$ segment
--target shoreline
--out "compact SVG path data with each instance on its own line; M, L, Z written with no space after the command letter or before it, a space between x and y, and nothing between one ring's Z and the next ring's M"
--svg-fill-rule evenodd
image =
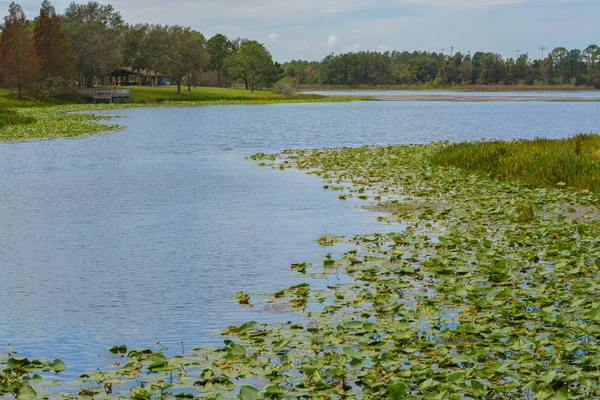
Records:
M559 85L555 86L543 85L538 86L534 85L502 85L492 86L482 85L460 86L436 87L426 87L419 85L383 85L379 86L359 85L354 87L343 85L308 85L300 85L301 91L306 92L322 91L324 92L337 91L341 92L390 91L440 92L599 92L600 89L592 87L587 87L567 85Z
M600 102L600 97L596 98L590 97L569 97L547 96L488 96L442 95L385 95L373 97L370 101L387 101L410 102L414 101L429 102Z

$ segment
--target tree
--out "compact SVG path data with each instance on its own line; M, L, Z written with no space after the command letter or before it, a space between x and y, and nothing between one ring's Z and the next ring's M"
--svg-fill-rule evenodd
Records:
M143 43L141 47L142 57L149 68L153 70L156 74L165 72L166 56L169 47L168 38L168 26L153 25L148 28L148 31L144 38Z
M33 42L39 62L40 72L41 73L37 96L42 97L47 97L55 95L60 87L64 87L68 79L72 78L76 71L76 67L71 45L66 36L62 28L61 19L57 14L55 9L48 0L44 0L42 4L39 17L34 21L33 36Z
M227 58L233 54L233 48L232 44L225 35L217 34L209 39L206 44L207 50L210 57L211 68L217 70L217 83L220 88L221 85L221 74L223 69L226 65Z
M196 76L197 72L208 65L209 60L209 56L206 50L206 42L204 37L201 33L191 29L187 44L188 45L187 58L187 73L188 77L187 81L188 85L188 91L191 91L192 76Z
M19 100L23 98L23 90L26 86L31 87L39 75L39 65L33 44L33 33L21 6L13 2L9 5L9 13L4 19L4 27L0 35L0 66L2 66L3 81L7 87L17 88L17 97Z
M130 67L134 70L139 72L139 71L148 67L150 54L144 50L145 42L145 38L147 37L150 26L147 24L139 24L135 25L128 25L125 29L123 35L123 61L124 65Z
M173 78L177 85L177 93L181 95L181 86L184 77L194 71L197 66L206 61L206 55L204 47L204 39L203 35L190 29L179 26L166 27L166 42L167 46L164 50L164 57L162 60L164 63L164 72Z
M102 5L95 1L91 1L86 4L71 3L64 14L64 25L67 36L72 44L74 56L81 76L87 87L93 87L95 77L101 74L105 74L118 67L122 60L121 36L124 26L123 20L119 12L115 11L112 5ZM78 85L81 86L81 78Z
M233 73L235 75L247 78L250 81L251 91L254 92L256 79L258 77L265 77L273 71L273 63L271 55L265 47L257 41L248 40L241 43L238 53L229 58L228 66Z

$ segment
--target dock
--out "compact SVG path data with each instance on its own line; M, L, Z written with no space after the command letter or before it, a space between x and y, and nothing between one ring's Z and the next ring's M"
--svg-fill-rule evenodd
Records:
M130 99L131 96L130 89L116 88L86 88L84 89L80 89L77 91L79 96L85 99L94 100L92 101L101 100L108 100L112 103L114 101L120 102L124 99Z

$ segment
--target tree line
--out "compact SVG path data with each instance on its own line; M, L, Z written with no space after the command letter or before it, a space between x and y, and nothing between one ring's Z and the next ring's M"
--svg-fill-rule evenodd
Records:
M253 91L257 87L273 88L283 77L286 88L296 83L322 85L417 85L439 87L476 84L489 85L586 85L600 88L600 48L593 44L583 50L558 47L540 59L531 59L526 53L514 58L503 58L500 54L486 52L446 54L433 52L354 52L336 55L330 54L320 62L292 61L281 65L273 60L269 50L259 42L242 38L230 39L219 33L207 40L203 34L189 27L174 25L127 24L113 6L91 1L81 4L72 2L61 16L48 0L43 0L39 15L32 20L27 19L21 6L13 1L0 28L0 86L15 89L19 99L26 95L42 98L54 97L77 87L93 87L111 82L111 72L124 66L138 72L144 71L164 74L177 86L178 94L185 83L191 89L191 85L228 86L236 82L243 82L246 88Z
M136 71L152 71L166 75L176 84L178 93L186 82L189 88L199 83L199 76L207 76L209 85L211 70L217 75L216 85L221 86L223 78L244 81L247 89L254 91L256 86L270 87L283 76L281 65L274 63L270 52L260 42L241 38L230 40L220 33L207 40L203 34L189 27L145 24L131 25L125 23L120 13L110 5L104 5L94 1L83 4L71 3L61 16L49 1L44 0L38 16L32 20L27 19L21 6L14 2L10 4L8 12L0 29L0 86L15 89L19 100L26 94L40 98L54 97L76 87L92 87L110 82L111 72L123 66L129 67Z
M486 52L477 52L472 55L459 52L450 56L442 53L430 52L355 52L328 56L320 62L294 60L283 65L285 75L296 78L300 84L345 85L419 85L441 87L447 86L480 84L485 85L589 85L600 89L600 48L596 45L591 45L583 50L575 49L569 50L563 47L555 48L543 59L532 59L526 54L522 54L515 58L504 58L498 54Z

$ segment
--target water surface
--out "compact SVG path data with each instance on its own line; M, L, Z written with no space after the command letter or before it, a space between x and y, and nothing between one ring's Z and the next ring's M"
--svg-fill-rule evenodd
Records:
M182 108L141 108L101 112L125 117L116 121L127 129L91 137L0 144L0 350L8 343L29 357L62 357L74 373L105 366L114 361L97 358L108 346L125 343L132 347L146 347L158 340L177 347L182 340L187 347L223 341L214 332L245 321L286 319L285 315L271 315L242 307L230 298L238 291L270 293L303 280L289 270L290 261L319 261L332 249L320 247L313 241L326 231L340 235L398 229L378 223L375 216L360 208L360 201L340 201L337 193L325 190L321 180L297 171L283 171L261 168L243 157L258 152L278 152L285 148L357 146L365 144L420 143L442 140L456 141L489 138L565 137L578 132L600 131L600 103L533 103L359 102L349 103L214 106Z

